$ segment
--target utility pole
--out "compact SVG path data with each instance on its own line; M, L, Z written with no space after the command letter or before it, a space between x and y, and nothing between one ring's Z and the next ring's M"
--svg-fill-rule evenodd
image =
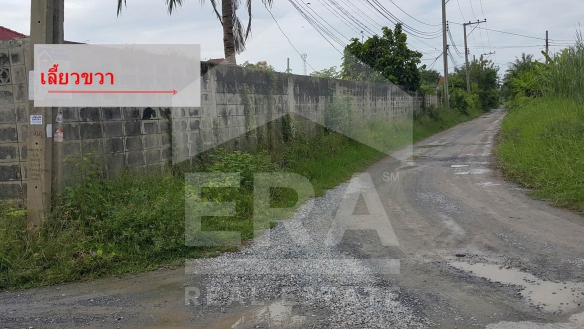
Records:
M549 55L549 31L546 30L546 55L550 56ZM547 57L546 60L547 62Z
M443 49L444 71L444 89L445 109L448 110L450 109L449 102L449 94L448 71L448 57L447 36L447 32L446 9L446 0L442 0L442 4L443 36Z
M469 50L467 40L468 35L467 34L467 26L472 25L484 23L486 22L486 19L482 21L463 23L464 36L465 58L466 76L467 90L470 94L471 89L470 80L470 71L468 58ZM474 60L474 54L473 56L473 62Z
M287 58L287 68L286 73L290 73L290 58Z
M467 39L466 24L467 23L463 24L464 35L464 39L465 59L466 76L467 88L467 92L471 93L470 92L470 74L468 58L469 51L467 43Z
M53 156L52 139L48 133L52 133L52 126L46 126L53 123L53 109L34 107L34 101L29 101L29 110L30 120L28 128L27 153L27 223L29 228L35 228L41 225L50 210L52 192ZM47 44L62 43L63 31L64 0L31 0L31 13L29 45L28 53L25 59L28 69L32 70L34 66L34 44Z
M302 54L301 57L303 61L303 69L304 75L307 75L307 63L306 65L307 54Z

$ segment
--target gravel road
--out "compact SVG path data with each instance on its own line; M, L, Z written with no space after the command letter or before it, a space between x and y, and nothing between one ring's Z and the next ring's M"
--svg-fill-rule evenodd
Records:
M387 328L531 328L554 329L584 328L584 220L582 216L529 198L525 190L505 180L497 169L491 151L504 111L495 110L474 120L445 131L381 160L347 182L302 206L291 220L281 222L266 235L238 251L208 260L187 262L185 268L167 269L126 277L0 293L0 328Z

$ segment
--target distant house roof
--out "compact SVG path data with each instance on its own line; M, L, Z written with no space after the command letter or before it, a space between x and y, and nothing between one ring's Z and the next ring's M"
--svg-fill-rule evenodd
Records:
M17 38L21 38L28 37L28 36L4 27L0 25L0 40L8 40ZM83 43L69 41L65 40L63 44L81 44Z
M2 26L0 26L0 40L6 40L18 38L26 37L26 35L20 33L4 27Z
M444 77L440 77L439 82L439 84L443 84L445 79Z

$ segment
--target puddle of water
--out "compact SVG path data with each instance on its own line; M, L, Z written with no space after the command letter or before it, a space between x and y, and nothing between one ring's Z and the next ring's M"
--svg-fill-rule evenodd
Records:
M467 167L470 165L451 165L451 168L460 168Z
M292 310L293 306L289 305L282 301L277 301L254 312L244 315L231 326L232 329L238 329L262 326L262 327L266 326L269 328L300 328L305 319L305 316L300 316L292 315Z
M584 313L572 315L568 323L551 323L547 324L530 322L501 322L487 325L486 329L580 329L584 328Z
M459 175L471 175L484 174L489 172L491 170L487 169L476 169L474 170L462 172L457 172L454 174Z
M508 269L497 265L480 263L472 264L461 262L451 262L450 265L456 268L472 273L477 276L492 280L491 281L521 286L522 290L519 292L523 298L546 311L551 312L560 310L567 311L577 308L579 303L584 303L584 283L575 283L571 282L559 283L542 280L529 273L522 272L515 269Z

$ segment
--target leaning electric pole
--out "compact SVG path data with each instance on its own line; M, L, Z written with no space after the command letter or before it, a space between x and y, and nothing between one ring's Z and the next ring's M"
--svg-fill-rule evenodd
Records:
M448 72L448 55L447 36L447 32L446 9L446 0L442 0L442 8L443 30L443 49L444 71L444 99L445 109L448 110L450 109L449 102L449 95Z
M471 91L470 80L470 74L469 63L468 59L469 49L467 43L467 31L466 27L469 25L479 24L487 22L486 21L486 19L482 21L464 23L463 25L464 35L465 58L466 75L467 91L469 92Z

